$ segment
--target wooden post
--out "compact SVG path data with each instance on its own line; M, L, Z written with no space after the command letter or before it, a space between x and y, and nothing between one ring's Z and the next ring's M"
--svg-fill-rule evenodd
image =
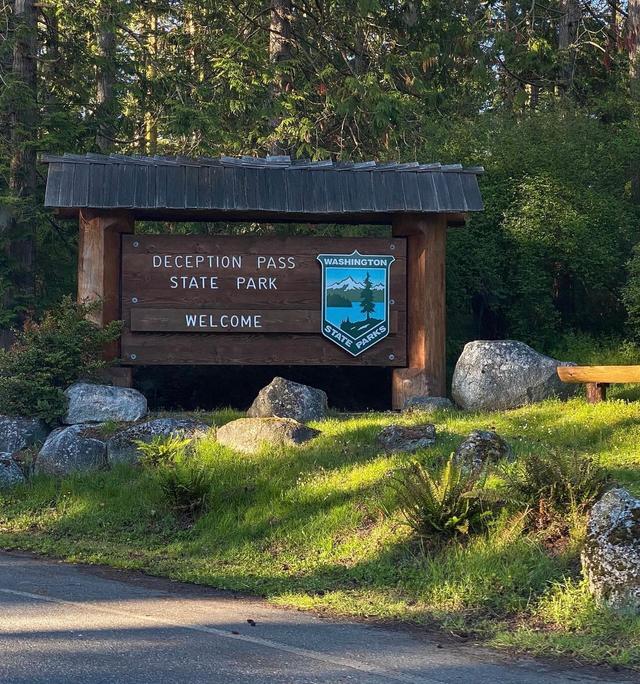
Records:
M395 216L392 224L393 236L407 236L407 348L408 368L394 369L392 391L394 409L402 409L408 399L418 396L446 396L446 300L445 271L447 216L439 214L429 215L404 214Z
M120 318L121 278L121 233L134 233L134 220L131 214L125 211L103 211L83 209L80 212L80 223L77 296L79 302L101 301L101 308L92 315L92 320L101 326ZM105 358L112 359L120 356L120 346L117 341L105 347ZM128 370L113 368L114 372L118 377L118 384L131 383L127 379Z
M586 384L586 399L588 403L594 404L606 400L607 389L609 384L607 383L590 382Z

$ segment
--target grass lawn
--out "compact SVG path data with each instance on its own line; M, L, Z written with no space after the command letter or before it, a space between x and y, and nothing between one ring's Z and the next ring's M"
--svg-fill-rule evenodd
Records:
M574 521L574 534L562 545L551 546L543 533L524 533L518 518L500 520L488 535L475 536L465 543L453 543L436 553L423 554L395 507L395 495L389 485L389 471L411 460L409 456L383 454L375 443L375 436L388 422L436 422L438 445L417 454L426 465L448 456L472 429L493 428L506 437L520 459L533 451L570 450L596 456L621 484L640 496L640 403L615 399L592 407L579 398L566 403L552 401L514 411L489 414L458 413L340 416L313 425L323 431L319 438L301 449L267 450L249 457L218 446L212 438L198 442L194 456L213 473L209 511L188 528L169 512L154 470L120 467L111 471L62 479L38 478L10 492L0 493L0 547L27 549L73 560L141 570L168 577L261 595L274 603L343 615L435 625L457 634L471 634L491 644L548 655L565 654L587 661L640 667L640 617L620 616L594 604L581 580L578 562L581 521ZM226 410L205 416L218 425L238 415Z

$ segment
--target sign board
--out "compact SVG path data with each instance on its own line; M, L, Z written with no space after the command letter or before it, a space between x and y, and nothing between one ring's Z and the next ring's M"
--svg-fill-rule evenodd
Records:
M282 237L225 237L159 235L123 235L122 240L122 291L121 314L126 326L122 338L122 362L135 365L155 364L352 365L406 366L406 239Z

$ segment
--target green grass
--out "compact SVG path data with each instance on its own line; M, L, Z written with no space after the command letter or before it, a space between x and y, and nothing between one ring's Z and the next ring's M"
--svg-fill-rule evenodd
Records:
M473 634L491 644L543 654L570 654L582 660L640 666L640 618L618 615L596 604L587 593L579 574L579 544L574 541L551 551L539 534L526 533L517 517L500 519L487 536L478 536L425 555L399 516L388 473L408 461L410 456L382 453L374 442L379 429L393 420L410 424L434 420L438 433L437 446L418 455L428 465L447 457L473 428L493 428L506 437L520 459L533 451L570 450L595 456L621 484L640 496L640 404L616 400L592 406L577 398L567 403L552 401L513 411L492 414L438 413L434 416L370 414L355 417L337 416L313 425L323 431L319 439L300 449L266 450L253 456L240 455L207 439L198 442L194 459L212 472L211 501L208 512L190 528L170 513L154 470L120 467L111 471L56 480L41 477L8 493L0 493L0 547L27 549L73 560L141 570L178 579L262 595L274 603L344 615L435 625L456 633ZM201 417L217 425L237 416L232 410Z

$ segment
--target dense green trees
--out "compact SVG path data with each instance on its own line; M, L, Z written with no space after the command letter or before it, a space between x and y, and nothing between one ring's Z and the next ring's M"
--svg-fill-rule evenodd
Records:
M638 258L627 271L634 244L639 241L640 173L640 135L637 118L640 95L640 0L527 0L446 0L231 0L228 4L206 0L106 0L81 4L68 0L17 0L2 4L0 56L0 217L3 245L0 258L0 328L18 320L26 308L46 306L72 288L76 227L58 222L42 210L43 170L34 164L37 151L204 155L287 152L296 156L457 161L486 166L482 184L487 210L466 229L450 236L449 304L452 350L469 337L512 335L547 348L565 331L623 332L627 309L637 330L640 293Z

